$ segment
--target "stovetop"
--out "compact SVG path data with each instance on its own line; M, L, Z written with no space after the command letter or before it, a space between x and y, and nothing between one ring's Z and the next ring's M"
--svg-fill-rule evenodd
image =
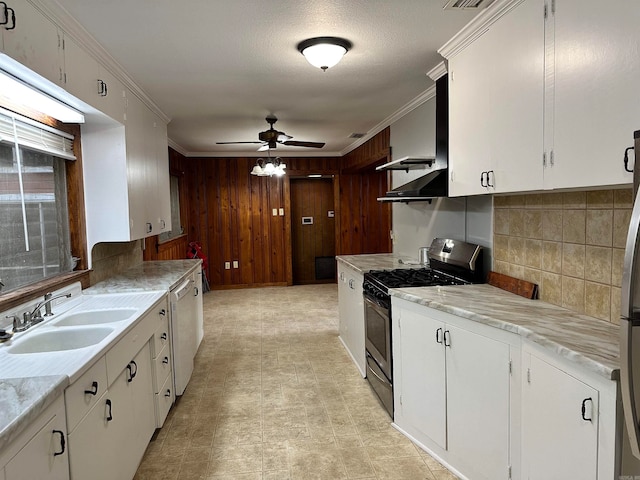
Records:
M365 292L368 288L375 288L388 295L388 288L420 287L426 286L461 285L470 283L471 282L428 268L421 268L419 269L374 270L365 274L364 278L365 282L364 286Z

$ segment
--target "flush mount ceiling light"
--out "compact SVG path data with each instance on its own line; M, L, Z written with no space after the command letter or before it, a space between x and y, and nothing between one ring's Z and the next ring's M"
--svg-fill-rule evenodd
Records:
M325 71L329 68L337 64L342 58L352 47L352 43L345 39L337 37L315 37L303 41L298 44L297 48L305 57L310 64Z

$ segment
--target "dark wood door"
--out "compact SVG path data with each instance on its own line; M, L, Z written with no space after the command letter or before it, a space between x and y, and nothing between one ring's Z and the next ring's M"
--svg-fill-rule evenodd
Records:
M301 284L325 283L335 281L335 226L333 180L324 178L316 179L305 179L291 179L290 184L291 203L292 255L292 262L293 284Z

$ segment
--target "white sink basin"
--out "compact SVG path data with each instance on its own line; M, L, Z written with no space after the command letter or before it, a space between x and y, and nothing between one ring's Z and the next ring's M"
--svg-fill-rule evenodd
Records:
M52 322L52 325L57 326L71 326L94 325L118 322L128 319L134 315L137 311L135 308L124 308L120 309L96 310L73 313L66 315L60 319Z
M73 350L90 346L97 344L109 335L114 329L110 327L99 327L83 328L79 328L42 331L32 333L19 340L16 344L8 348L7 352L10 354L24 354L46 352L51 352Z

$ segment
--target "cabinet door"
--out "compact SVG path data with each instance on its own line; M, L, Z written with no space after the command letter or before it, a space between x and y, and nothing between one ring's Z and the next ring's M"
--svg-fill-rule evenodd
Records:
M348 315L349 331L349 346L355 362L363 377L366 375L365 333L364 309L363 292L363 276L356 272L351 272L347 282L349 299L348 303L349 309Z
M488 189L481 185L481 172L491 170L490 149L490 140L487 127L490 123L493 106L490 100L491 84L487 62L492 57L491 44L485 39L486 33L449 60L449 161L450 179L449 192L450 196L459 196L488 193Z
M135 364L133 379L125 369L126 386L129 390L128 402L130 402L129 411L133 416L126 438L128 440L123 439L120 454L124 461L122 466L123 472L122 478L133 478L155 429L156 422L154 409L155 395L153 391L153 376L149 341L131 362Z
M82 480L86 479L101 480L110 480L116 478L125 478L118 476L117 471L120 461L117 455L117 448L123 437L127 423L131 421L131 416L127 414L127 409L123 407L123 397L118 388L117 381L113 383L114 390L108 390L104 394L69 436L70 471L72 480Z
M62 69L61 52L57 26L26 0L11 0L4 2L15 11L15 28L11 30L3 30L3 51L10 57L51 81L57 84L62 84Z
M63 407L35 435L5 466L6 480L64 480L69 478L69 462L66 447L66 425Z
M544 90L544 29L543 0L525 0L490 27L484 39L492 45L492 56L485 66L485 70L490 73L491 101L490 109L483 113L486 117L484 123L490 142L491 169L495 171L495 179L491 178L496 193L527 191L543 188L543 122Z
M525 365L529 363L523 386L523 438L522 442L523 462L523 477L532 480L562 480L570 478L585 480L597 479L597 463L598 405L599 398L598 391L564 372L532 355L527 355L525 359Z
M638 53L638 26L640 22L640 3L618 0L585 3L579 0L556 0L552 19L555 23L554 45L555 51L554 112L552 188L599 186L632 183L632 174L624 171L622 159L625 148L633 144L632 133L640 127L640 97L637 92L640 75L640 57Z
M445 342L446 346L447 410L448 449L484 478L495 480L509 478L509 441L510 379L509 366L510 354L508 345L466 330L447 325Z
M155 154L155 177L154 186L157 191L157 223L158 233L168 232L172 230L171 214L170 179L168 152L167 127L163 120L154 115L153 126L153 151Z
M346 344L348 343L347 337L348 335L348 320L347 322L349 308L348 307L349 298L348 291L348 282L346 270L339 262L338 264L338 285L339 319L339 335L342 342Z
M543 116L544 94L544 31L543 0L525 0L499 19L469 45L449 60L449 122L450 128L449 137L450 195L455 196L533 190L543 188Z
M398 320L399 329L393 330L400 333L400 350L399 355L394 341L394 378L396 393L396 410L401 409L400 416L404 425L409 425L435 442L443 448L447 448L447 424L446 417L447 403L445 368L445 356L443 344L444 324L425 315L401 309ZM395 374L399 367L400 371L400 384ZM399 359L400 365L396 365Z
M99 65L97 61L82 48L73 40L65 35L63 44L64 46L64 64L65 68L64 81L64 88L76 97L92 106L97 107L97 102L99 97L98 84Z
M123 84L103 66L99 65L98 79L105 84L98 98L96 108L120 123L124 123L125 103L125 88Z
M146 137L145 130L148 126L147 108L135 95L128 93L127 98L125 135L126 133L126 156L130 226L131 239L138 239L153 234L153 224L147 216L147 202L155 203L155 195L149 196L148 180L149 168L146 156Z

